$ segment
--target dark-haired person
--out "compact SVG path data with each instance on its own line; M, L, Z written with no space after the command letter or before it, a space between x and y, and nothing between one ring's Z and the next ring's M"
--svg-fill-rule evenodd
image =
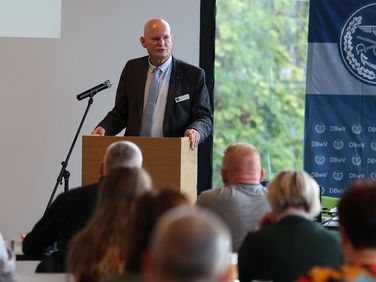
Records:
M68 247L67 264L67 270L73 274L76 282L96 282L104 280L123 273L125 265L125 254L126 244L125 235L129 229L129 219L134 202L144 193L151 190L151 183L150 176L143 169L135 168L118 167L111 170L103 180L100 185L97 204L93 215L85 228L74 236Z
M341 241L341 248L345 260L345 264L338 268L329 268L315 267L311 269L306 277L302 277L297 281L302 282L318 281L327 282L335 282L339 281L344 282L357 282L376 281L376 186L376 182L360 180L350 185L345 191L338 206L339 218L339 226Z
M229 262L229 253L231 249L231 236L228 229L224 224L217 216L202 209L182 207L178 207L169 211L161 217L153 233L150 251L144 262L144 270L145 276L148 282L228 282L230 273Z
M135 205L130 221L130 228L126 235L126 240L127 244L126 249L126 261L125 272L121 275L110 280L112 282L140 282L144 281L142 274L142 265L143 257L150 246L150 239L155 226L158 220L166 211L179 206L188 206L190 201L180 192L166 188L161 190L153 190L142 195Z
M272 210L268 217L270 224L257 231L249 233L240 247L238 264L239 270L239 278L241 282L246 282L259 279L277 282L292 282L314 265L329 266L339 266L341 262L339 239L333 232L327 230L312 220L320 212L319 187L315 180L310 175L303 171L281 171L268 184L268 200Z

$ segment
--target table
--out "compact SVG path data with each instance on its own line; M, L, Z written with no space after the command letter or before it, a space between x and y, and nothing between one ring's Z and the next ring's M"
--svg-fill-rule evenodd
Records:
M16 278L18 282L74 282L74 279L72 275L64 273L60 274L52 274L48 273L44 274L28 273L16 273Z
M321 225L329 229L336 230L338 230L339 226L339 224L338 217L336 216L334 217L323 217L321 223Z

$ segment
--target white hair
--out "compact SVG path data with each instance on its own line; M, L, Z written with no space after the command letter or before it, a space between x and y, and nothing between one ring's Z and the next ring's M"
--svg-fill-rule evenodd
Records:
M122 166L130 168L141 168L143 159L142 153L138 146L132 142L126 141L117 141L119 142L112 143L107 149L104 156L104 174L106 174L115 167Z
M290 207L303 207L307 213L312 217L316 216L321 211L320 198L320 191L319 186L315 180L307 173L303 171L286 170L280 172L267 184L268 192L268 200L273 210L277 212L281 212Z

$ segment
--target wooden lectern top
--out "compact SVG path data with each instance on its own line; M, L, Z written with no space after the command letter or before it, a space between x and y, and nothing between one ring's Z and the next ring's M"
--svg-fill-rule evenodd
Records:
M85 185L96 182L100 177L99 168L106 149L110 144L122 140L126 140L137 144L143 153L143 167L148 171L152 178L154 187L159 188L171 187L187 195L190 200L194 203L197 197L197 149L191 151L189 145L189 138L185 137L179 138L167 137L163 138L147 137L130 137L108 136L90 136L82 136L82 184Z

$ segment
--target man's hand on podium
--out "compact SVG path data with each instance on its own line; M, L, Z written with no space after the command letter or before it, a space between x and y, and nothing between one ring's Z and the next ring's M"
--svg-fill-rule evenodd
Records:
M199 132L194 129L187 129L185 132L184 136L187 137L189 137L190 145L191 150L192 150L196 149L198 145L200 140L200 136ZM102 127L97 127L92 131L91 135L102 136L106 135L105 134L105 129Z
M199 132L194 129L187 129L185 132L184 136L187 137L189 137L190 142L190 146L191 150L194 150L198 145L200 140L200 136Z
M104 136L105 134L105 129L102 127L98 127L96 128L92 131L91 135L95 135Z

